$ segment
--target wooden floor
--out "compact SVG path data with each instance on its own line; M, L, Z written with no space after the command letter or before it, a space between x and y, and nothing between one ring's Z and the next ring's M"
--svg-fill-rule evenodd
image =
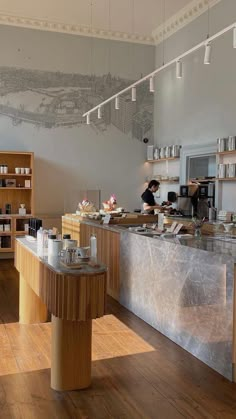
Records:
M121 419L144 418L166 419L193 418L212 418L225 419L236 418L236 385L229 382L150 327L112 300L108 300L108 315L93 322L93 343L92 386L89 390L60 393L50 390L50 323L30 326L18 324L18 276L11 261L1 260L0 265L0 419L17 418L57 419L92 418L101 419L112 418Z

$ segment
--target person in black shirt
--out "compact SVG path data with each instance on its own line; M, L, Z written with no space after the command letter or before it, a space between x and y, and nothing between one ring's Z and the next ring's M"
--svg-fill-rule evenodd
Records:
M154 209L161 209L165 208L156 203L153 195L159 188L160 183L159 182L155 180L151 180L148 185L148 187L143 193L141 196L143 203L143 213L148 214L154 214Z

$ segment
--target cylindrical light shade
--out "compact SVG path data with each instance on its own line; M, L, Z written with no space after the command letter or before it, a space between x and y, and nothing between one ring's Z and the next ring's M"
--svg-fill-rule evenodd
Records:
M131 95L131 99L134 103L136 100L136 87L132 87Z
M176 78L182 78L183 73L182 70L182 63L181 61L177 61L176 64Z
M234 27L233 32L233 47L236 48L236 27Z
M211 62L211 54L212 50L211 45L209 42L207 45L206 43L205 49L204 64L210 64Z
M98 119L101 119L102 117L101 107L99 105L98 110Z
M154 86L154 78L152 75L149 80L149 90L150 92L154 92L155 91Z
M87 114L86 118L86 122L88 126L90 123L90 114Z
M116 96L115 99L115 109L118 110L119 110L120 106L119 100L119 96Z

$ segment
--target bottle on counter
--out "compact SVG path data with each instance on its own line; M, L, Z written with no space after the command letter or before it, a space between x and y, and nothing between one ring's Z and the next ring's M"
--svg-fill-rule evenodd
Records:
M68 246L68 242L66 241L71 240L71 234L63 234L63 249L66 249Z
M90 238L90 254L91 258L96 259L97 257L97 239L95 234L92 234Z
M53 253L53 240L56 240L57 238L58 237L54 234L49 234L48 237L48 256L51 256Z
M44 255L43 254L43 227L40 227L37 231L37 254L40 256Z

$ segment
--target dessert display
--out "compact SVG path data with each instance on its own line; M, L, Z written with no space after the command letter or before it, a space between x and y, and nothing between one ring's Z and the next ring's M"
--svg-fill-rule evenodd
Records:
M78 210L81 212L96 212L96 208L95 208L94 204L87 199L83 199L83 201L78 203Z

